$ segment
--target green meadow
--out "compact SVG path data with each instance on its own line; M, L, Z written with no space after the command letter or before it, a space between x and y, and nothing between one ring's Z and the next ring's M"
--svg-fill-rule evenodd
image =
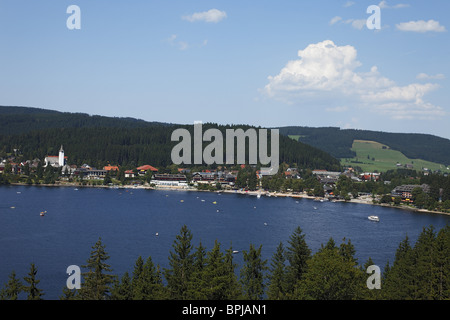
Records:
M397 164L401 164L401 168L405 168L406 164L412 165L412 169L419 171L423 170L426 168L433 171L440 170L443 172L450 172L448 168L443 165L420 159L409 159L402 153L398 151L390 149L389 146L374 141L358 140L354 140L351 150L356 153L356 157L352 158L345 158L341 159L341 165L354 167L359 166L363 171L370 172L376 171L381 172L387 171L387 170L399 168Z

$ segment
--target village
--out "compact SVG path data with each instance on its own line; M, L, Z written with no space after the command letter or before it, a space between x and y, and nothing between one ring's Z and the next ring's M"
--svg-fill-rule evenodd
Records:
M77 186L123 188L144 188L149 189L211 191L241 193L259 196L263 195L279 197L309 198L322 201L351 201L370 204L378 203L383 204L393 201L399 203L413 204L413 190L419 187L425 193L430 193L429 185L406 184L392 187L390 193L382 195L369 192L336 192L336 185L340 179L358 183L367 182L379 182L381 174L377 172L369 172L357 173L350 167L341 172L329 171L321 169L312 170L312 174L316 188L297 188L293 187L282 190L271 190L265 186L264 181L275 179L266 167L256 171L256 166L249 166L254 171L256 178L253 187L243 186L237 182L240 170L212 169L204 169L200 171L193 171L188 168L177 168L175 172L168 173L148 164L125 170L118 165L107 165L99 169L86 164L79 166L68 164L68 158L65 154L63 146L61 146L58 155L47 155L43 160L37 159L24 161L19 163L14 162L15 158L0 159L0 177L6 173L13 177L28 176L26 184L39 184L55 186ZM281 175L286 181L287 186L294 186L296 181L302 181L303 177L298 169L287 167ZM48 179L42 183L37 183L29 178L33 173L36 174L38 170L49 172L56 172L57 179ZM390 181L383 181L382 185L390 186ZM241 164L239 168L244 170L247 165ZM280 180L280 174L275 178ZM20 181L13 179L12 183Z

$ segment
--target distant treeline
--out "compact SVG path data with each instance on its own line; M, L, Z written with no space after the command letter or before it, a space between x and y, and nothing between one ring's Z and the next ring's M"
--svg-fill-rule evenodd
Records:
M62 288L61 300L233 300L237 299L254 300L409 300L444 300L450 298L450 225L437 232L432 226L424 229L413 246L407 237L400 243L392 265L387 264L383 271L369 258L363 265L359 265L355 256L355 249L350 240L343 239L341 244L337 246L332 238L313 255L308 246L301 228L297 227L290 237L286 246L281 241L270 260L263 259L261 255L261 246L250 245L248 250L242 252L244 262L239 271L234 259L233 247L224 250L217 240L209 251L200 243L195 249L192 243L193 236L187 226L182 227L174 242L168 258L168 268L162 268L150 258L138 257L132 270L126 272L120 277L112 273L113 269L107 263L109 257L100 237L93 247L86 265L81 267L87 270L79 276L84 279L80 289ZM31 300L44 300L45 293L40 289L36 266L32 264L29 272L22 283L14 271L10 274L9 279L0 292L0 300L15 300L24 295Z
M182 125L164 124L127 118L114 118L72 113L64 113L31 108L0 107L0 157L5 157L10 154L16 155L23 160L38 158L42 160L48 155L58 155L59 147L63 145L70 164L81 165L85 163L99 168L109 163L116 165L135 167L141 165L150 164L156 167L165 167L172 164L171 157L171 150L178 142L171 142L171 133L177 128L185 128L193 132L193 125ZM280 161L303 168L335 170L341 170L339 161L324 151L308 145L294 141L285 136L280 136ZM235 129L239 128L246 130L252 127L246 125L220 126L213 124L203 124L203 130L213 127L217 128L223 132L227 129ZM13 149L19 150L17 155Z
M402 152L405 156L411 159L421 159L446 165L450 165L450 140L432 135L426 134L400 133L391 133L375 131L350 129L341 129L337 127L326 127L318 128L290 126L290 127L280 127L280 134L289 135L300 135L299 141L321 149L329 153L337 158L352 158L357 155L351 150L354 139L374 141L387 145L392 149Z

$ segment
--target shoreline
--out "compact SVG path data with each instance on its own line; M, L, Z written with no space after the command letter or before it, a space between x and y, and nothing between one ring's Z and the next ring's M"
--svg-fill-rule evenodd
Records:
M26 186L33 187L37 186L48 187L61 187L84 188L122 189L137 189L175 191L184 191L205 192L224 193L256 196L275 197L301 199L306 199L318 201L331 201L327 198L322 198L308 195L304 193L291 193L293 192L285 193L280 192L258 191L226 190L211 191L209 190L199 190L193 187L165 186L159 186L155 187L139 185L141 186L133 186L129 185L125 186L86 185L80 185L76 183L34 184L30 185L23 183L10 183L11 186ZM334 200L330 202L339 202L370 205L403 210L422 213L427 213L445 215L449 216L450 213L438 211L432 211L424 209L420 209L403 205L397 206L388 204L372 203L372 196L366 196L362 198L352 199L348 201L340 200Z

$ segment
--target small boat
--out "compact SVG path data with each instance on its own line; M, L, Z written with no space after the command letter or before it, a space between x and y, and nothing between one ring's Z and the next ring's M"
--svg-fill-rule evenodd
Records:
M232 253L235 254L240 252L236 250L233 250Z
M313 207L315 211L316 209L317 211L317 207Z
M257 195L258 200L261 196L261 194L257 194Z
M201 202L205 202L206 201L202 199Z
M368 219L372 221L379 222L379 217L377 216L371 215L373 216L369 216Z
M215 201L211 203L216 204L218 203Z
M40 211L40 216L44 216L47 211L42 211L41 213Z
M265 221L264 225L267 226L268 225Z
M159 236L159 233L157 231L155 235L158 236Z

